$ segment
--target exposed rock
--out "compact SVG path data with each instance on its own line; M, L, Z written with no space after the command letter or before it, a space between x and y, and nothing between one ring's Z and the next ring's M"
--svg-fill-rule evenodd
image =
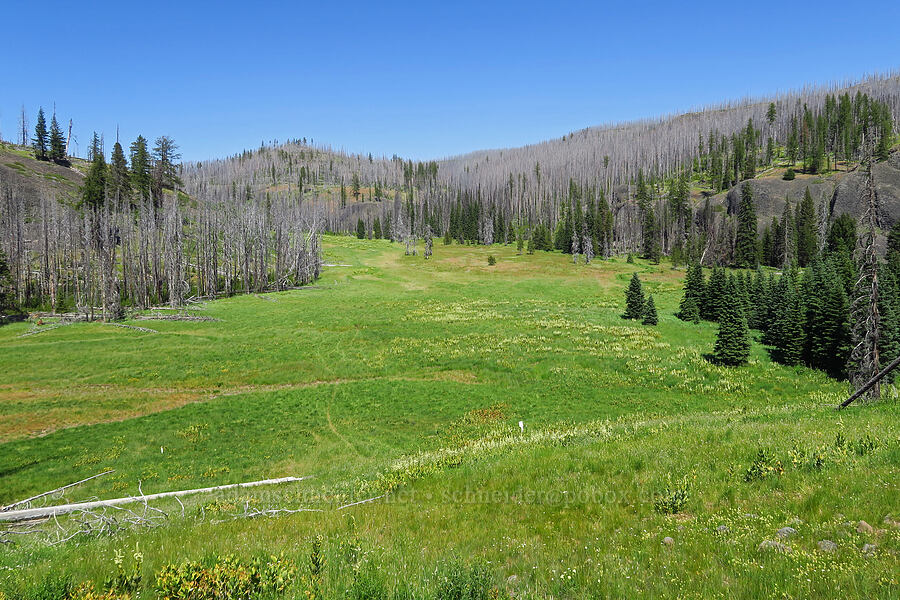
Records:
M782 553L788 553L792 552L792 548L778 541L774 540L765 540L759 544L758 551L762 552L767 551L774 551Z
M668 537L663 538L662 543L663 544L665 545L670 546L674 545L675 541L672 537Z
M889 515L884 518L884 523L889 526L897 528L900 528L900 520L896 520Z
M796 533L796 529L792 527L784 527L779 529L777 533L778 537L784 539L790 537Z
M729 527L725 525L721 525L717 527L716 531L721 534L727 533L729 531Z
M859 533L874 533L874 528L865 521L859 521L855 530Z
M875 544L868 543L863 545L862 550L863 554L874 554L877 548L877 544Z
M818 549L823 552L834 552L837 548L837 544L830 540L822 540L817 543Z
M517 575L513 574L514 575L510 575L507 579L507 584L513 586L517 584L518 583L518 579Z

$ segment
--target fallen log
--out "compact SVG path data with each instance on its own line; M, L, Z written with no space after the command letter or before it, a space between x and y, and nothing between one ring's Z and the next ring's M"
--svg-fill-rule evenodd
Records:
M856 400L872 388L877 383L900 364L900 357L896 357L890 364L877 374L846 400L839 405L838 410L843 409Z
M146 503L150 501L172 497L176 498L189 495L214 492L230 489L255 487L260 486L302 481L310 477L281 477L283 478L272 479L195 489L167 492L106 500L59 505L49 507L0 512L0 521L11 522L17 522L46 517L53 517L74 512L91 510L106 507L114 507L125 504L136 503Z
M4 507L0 507L0 512L10 511L14 507L29 503L40 498L57 493L86 482L112 473L115 471L113 470L109 470L89 477L63 486L13 503Z

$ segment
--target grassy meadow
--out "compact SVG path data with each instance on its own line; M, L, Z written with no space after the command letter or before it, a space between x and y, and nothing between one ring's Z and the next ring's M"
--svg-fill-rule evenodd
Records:
M560 253L517 254L514 246L436 246L433 259L403 255L403 247L382 241L326 236L323 276L313 287L279 293L241 296L195 305L188 312L214 321L127 321L154 333L92 322L61 326L20 323L0 327L0 506L109 469L116 472L72 489L65 500L119 497L158 492L286 476L312 476L300 483L199 496L158 505L169 514L162 526L47 544L41 535L1 535L0 598L56 598L48 590L63 580L114 589L106 598L209 598L166 589L167 566L193 564L212 570L223 561L264 561L285 584L260 590L257 597L298 598L667 597L708 598L900 597L900 404L889 386L882 402L837 413L832 407L849 392L847 385L812 370L775 365L757 342L748 366L732 369L711 365L704 357L715 341L715 324L686 324L675 318L684 270L621 258L576 265ZM661 322L654 328L621 319L625 288L635 270L656 302ZM246 512L303 508L317 510L246 518ZM128 585L108 584L125 570L133 575ZM340 510L346 504L376 497L380 499ZM824 539L835 543L827 552L817 547Z

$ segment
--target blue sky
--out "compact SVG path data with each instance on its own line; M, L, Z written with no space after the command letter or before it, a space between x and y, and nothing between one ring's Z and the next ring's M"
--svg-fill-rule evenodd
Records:
M822 1L790 4L759 2L474 2L411 3L347 2L42 2L7 0L1 9L4 53L0 92L0 131L5 139L14 137L21 105L25 106L32 126L39 105L73 121L82 155L94 129L113 140L118 125L123 143L141 134L151 139L163 134L174 137L186 159L220 158L274 139L305 137L350 151L428 159L484 148L516 146L557 136L591 125L657 115L748 95L758 95L900 67L900 2L880 0L860 3Z

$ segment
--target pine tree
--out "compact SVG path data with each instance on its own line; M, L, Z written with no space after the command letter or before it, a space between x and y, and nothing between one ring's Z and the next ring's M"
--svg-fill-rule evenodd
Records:
M110 196L120 202L129 198L131 190L131 177L123 149L120 143L116 141L111 156L109 179L110 187Z
M374 239L382 239L382 230L380 220L378 217L375 217L373 227Z
M900 291L896 277L891 267L885 267L879 270L880 278L880 294L879 301L880 329L878 342L879 346L879 356L882 364L888 364L900 355ZM884 380L889 383L895 380L896 371L892 371Z
M52 116L49 137L49 156L50 160L60 163L66 161L66 146L64 137L54 112Z
M37 122L35 128L35 134L32 140L33 148L35 153L35 157L40 160L46 160L48 147L48 135L46 122L43 110L44 109L40 108L37 117Z
M810 264L818 250L817 226L814 203L808 186L804 192L804 197L797 209L796 225L797 247L797 258L799 266L804 267Z
M748 327L740 303L732 300L724 302L719 317L719 328L713 353L713 359L717 364L729 366L739 366L744 364L748 361L751 347ZM732 296L736 291L731 285L728 290Z
M143 136L139 135L135 141L130 145L130 159L131 167L132 189L144 200L149 200L151 191L150 158L147 141Z
M15 294L8 261L4 252L0 248L0 324L2 324L6 316L12 313L16 310L15 301Z
M87 175L84 180L82 188L82 204L92 209L96 209L104 204L106 197L107 169L104 155L99 146L99 139L96 133L94 135L94 144L95 146L92 150L92 160Z
M810 367L822 370L834 377L842 377L845 373L846 365L850 350L849 304L845 288L829 263L816 259L805 273L802 289L804 298L804 328L806 335L804 350L804 360Z
M365 224L360 217L357 224L356 234L358 239L364 239L366 236L366 228Z
M646 304L644 317L642 323L645 325L649 325L654 326L658 324L658 316L652 294L648 296Z
M741 188L741 202L738 217L738 225L735 244L734 259L735 265L740 268L755 268L758 263L758 239L757 230L758 226L751 182L745 182Z
M774 361L790 366L802 364L804 343L805 338L802 319L803 319L799 296L794 281L787 275L782 275L783 289L776 311L776 316L767 338L773 347L771 354Z
M626 309L622 317L626 319L643 319L646 305L641 283L636 271L631 278L629 286L626 291Z
M714 268L705 289L705 293L700 308L702 318L711 321L718 321L726 301L727 275L723 268Z
M705 282L702 267L698 264L693 264L688 267L684 287L684 294L679 307L679 312L675 315L679 319L690 322L695 322L699 321L700 315L700 305L703 300L705 292Z

